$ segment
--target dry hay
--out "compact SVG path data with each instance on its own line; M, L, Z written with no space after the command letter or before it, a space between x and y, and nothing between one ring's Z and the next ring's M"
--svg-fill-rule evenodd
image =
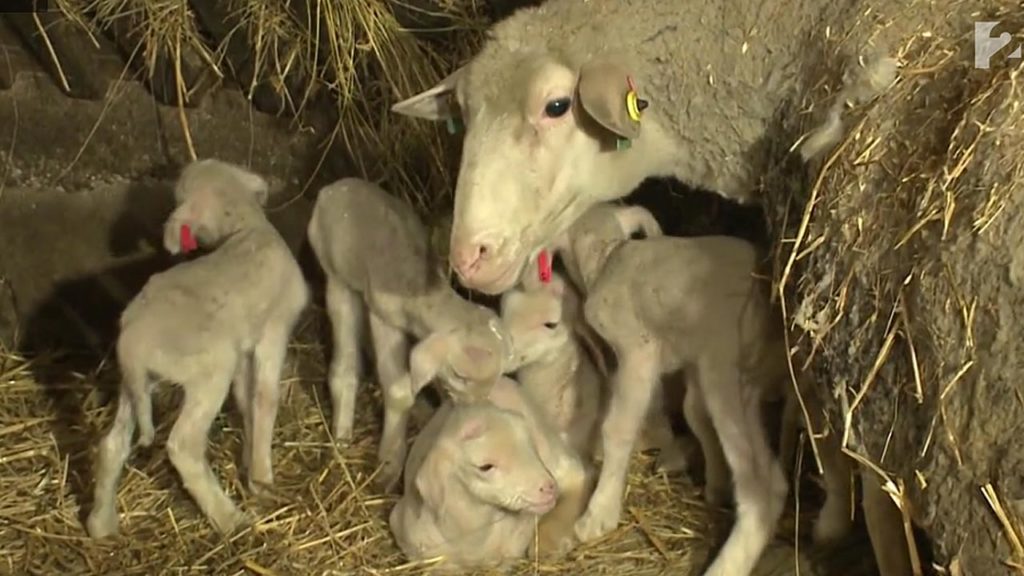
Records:
M1024 413L1020 340L1022 263L1022 187L1024 183L1024 112L1020 62L1006 59L1013 45L992 59L991 70L974 69L973 21L1002 20L1000 31L1024 31L1022 11L1001 0L938 3L874 0L858 4L858 22L848 29L832 30L827 57L835 64L870 33L871 41L898 47L904 77L875 102L851 114L848 137L822 164L816 178L800 195L773 198L772 218L786 240L778 244L776 278L794 322L790 339L823 382L833 383L832 429L842 435L848 452L882 480L906 514L935 540L938 555L954 574L1024 573L1024 528L1010 503L1024 499L1024 443L1020 442ZM827 108L841 71L833 69L810 96L816 108Z
M334 145L339 144L355 165L350 168L366 178L385 181L387 187L426 213L450 196L453 150L458 140L442 135L443 127L434 123L399 121L387 109L399 96L413 93L435 82L477 45L485 23L478 0L445 0L435 3L441 12L422 14L424 2L397 2L390 0L315 0L299 2L272 0L226 0L223 7L233 25L221 42L214 42L201 26L188 0L57 0L57 8L91 34L98 35L117 30L132 40L129 67L140 67L150 79L164 62L173 69L173 84L180 102L193 102L192 96L210 77L221 79L233 77L228 47L234 35L242 35L251 50L252 77L241 86L250 99L259 85L267 85L284 103L284 112L294 114L303 125L303 115L324 101L334 109L336 122L325 140L324 155L338 153ZM401 27L394 11L399 8L446 23L444 31L419 30L420 35L430 33L430 42ZM190 80L182 73L185 63L203 68L203 78ZM196 154L183 113L181 123L193 158Z
M239 477L240 420L230 401L212 428L208 454L215 472L233 498L258 515L258 524L225 541L215 534L184 490L163 449L181 397L169 388L159 388L154 405L157 437L152 449L134 449L117 493L122 535L98 543L87 538L81 515L91 499L92 466L99 437L109 427L116 405L109 393L119 374L109 359L90 373L70 373L52 357L37 357L30 362L6 355L0 365L0 477L5 496L0 503L0 573L15 574L310 574L418 574L430 563L407 563L395 545L386 521L396 497L382 495L372 487L380 423L380 400L377 385L365 384L360 395L355 440L351 446L336 448L328 435L329 397L326 393L324 351L316 334L324 332L324 310L311 310L290 349L274 443L275 486L272 496L251 497ZM560 563L519 562L512 574L688 574L708 557L711 539L722 537L729 524L729 513L706 509L699 491L690 483L650 474L651 458L638 455L631 472L622 526L602 541L578 549ZM803 503L798 527L791 514L780 528L780 542L768 551L759 576L794 574L792 533L807 530L814 506ZM867 574L872 568L863 541L852 541L837 550L822 550L843 569L818 572L804 564L801 574Z

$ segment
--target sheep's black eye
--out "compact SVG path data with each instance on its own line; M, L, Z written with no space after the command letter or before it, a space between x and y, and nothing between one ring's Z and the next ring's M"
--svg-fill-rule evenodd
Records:
M571 98L557 98L559 99L552 100L547 103L545 107L545 114L551 118L558 118L564 115L569 110L571 103Z
M557 328L558 324L557 322L547 322L545 323L544 324L545 328L552 330Z
M478 470L485 473L488 472L494 468L495 467L491 464L485 464L478 466Z

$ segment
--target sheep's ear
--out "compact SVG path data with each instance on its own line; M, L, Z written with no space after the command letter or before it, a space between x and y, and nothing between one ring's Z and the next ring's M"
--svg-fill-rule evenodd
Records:
M453 101L452 95L464 73L465 66L457 69L434 86L418 94L397 103L391 107L391 111L402 115L436 121L446 120L456 117L458 113Z
M635 139L640 135L640 123L630 117L627 104L627 96L630 90L629 80L630 71L620 63L610 59L599 58L589 61L581 67L578 82L578 98L583 110L601 126L622 138Z

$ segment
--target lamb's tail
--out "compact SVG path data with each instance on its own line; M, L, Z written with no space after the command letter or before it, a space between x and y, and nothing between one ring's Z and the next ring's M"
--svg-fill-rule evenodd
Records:
M900 61L886 56L876 58L865 64L855 63L844 75L844 85L828 112L825 121L809 134L800 147L800 154L804 162L811 160L836 145L843 138L844 128L842 117L843 109L848 102L852 105L859 105L867 102L884 92L897 78Z

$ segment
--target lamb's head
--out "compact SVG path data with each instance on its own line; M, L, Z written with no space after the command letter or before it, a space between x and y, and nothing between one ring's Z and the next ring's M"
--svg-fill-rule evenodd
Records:
M602 202L591 207L573 223L560 241L561 245L570 252L571 257L566 258L566 263L571 272L571 276L587 287L591 286L595 278L602 268L606 259L613 249L636 233L641 231L648 239L664 234L653 215L646 209L640 206L624 206L609 202Z
M175 185L174 192L176 207L164 225L164 246L172 254L190 250L186 239L182 237L182 227L186 226L195 239L198 246L214 246L233 233L254 217L262 218L262 211L269 194L269 185L264 178L239 166L215 159L204 159L191 162L182 171Z
M510 334L518 366L525 366L554 354L564 353L564 348L572 336L571 326L563 319L563 301L566 287L563 279L558 275L553 273L548 283L526 283L505 293L501 300L501 312L502 320Z
M525 47L532 42L493 38L475 58L430 89L394 105L392 111L409 116L460 123L466 131L457 181L449 260L463 285L488 294L501 294L516 283L526 263L591 205L601 200L620 197L628 193L633 183L608 165L620 138L633 139L640 135L636 100L627 100L632 79L628 68L616 58L596 56L586 62L575 62L558 51Z
M529 424L521 414L500 408L486 401L459 405L453 408L431 451L426 457L415 478L415 484L426 506L437 511L460 504L451 496L459 492L467 493L477 501L512 512L526 512L542 515L551 510L557 501L558 487L553 477L543 464L530 434Z

